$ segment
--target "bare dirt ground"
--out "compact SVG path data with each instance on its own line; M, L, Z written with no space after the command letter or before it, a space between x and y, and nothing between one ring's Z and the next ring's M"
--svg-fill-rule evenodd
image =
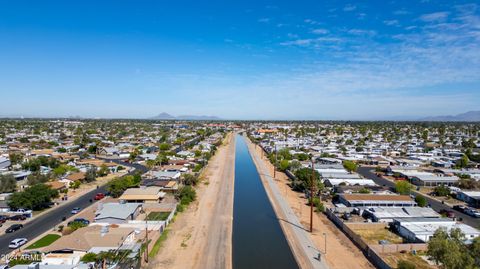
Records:
M169 228L168 238L164 241L156 258L151 263L149 268L163 268L174 269L197 268L201 269L206 268L212 269L217 268L232 269L232 246L231 242L232 236L233 206L235 153L235 134L229 134L224 143L209 163L203 175L204 179L197 188L197 201L191 204L187 210L179 214Z
M313 218L313 233L310 235L317 249L325 254L325 239L324 232L326 235L326 255L321 255L326 259L328 267L332 269L359 268L375 268L367 259L359 249L323 214L319 213L314 213ZM288 186L289 180L286 174L276 171L276 182L284 197L299 219L302 225L307 229L309 228L310 218L310 208L305 197L302 193L295 192ZM261 158L273 176L273 166L266 157ZM263 151L260 147L256 147L257 154L264 156ZM287 238L290 236L286 233Z

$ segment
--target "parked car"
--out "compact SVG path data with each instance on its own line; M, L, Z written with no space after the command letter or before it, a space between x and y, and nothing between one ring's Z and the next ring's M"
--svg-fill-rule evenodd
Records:
M442 215L444 215L449 218L455 218L455 214L454 211L450 210L443 209L438 212Z
M83 218L77 218L72 221L68 222L67 226L68 225L69 226L74 223L77 222L83 223L85 225L89 225L90 223L90 221Z
M16 221L22 221L26 219L26 216L22 214L18 214L20 215L15 215L10 217L9 220Z
M462 205L457 205L453 206L453 208L454 209L460 212L464 213L465 211L466 209L467 211L467 207L466 207Z
M100 200L104 198L105 196L105 194L103 193L97 193L94 198L94 200Z
M470 208L469 208L464 212L468 215L476 218L480 218L480 211L479 213L476 209Z
M29 241L25 238L17 238L13 240L12 240L9 245L9 248L12 249L16 249L27 243Z
M0 223L4 223L8 220L8 216L2 215L0 215Z
M14 224L12 225L8 228L7 228L5 232L8 233L12 233L19 230L23 228L23 225L21 224Z
M71 210L71 214L78 214L81 210L81 208L80 207L76 207Z

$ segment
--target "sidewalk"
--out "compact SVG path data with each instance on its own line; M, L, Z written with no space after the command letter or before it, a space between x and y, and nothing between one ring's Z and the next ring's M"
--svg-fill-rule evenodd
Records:
M300 222L287 202L281 194L279 189L272 176L254 148L253 144L247 139L250 153L260 175L263 180L265 188L275 210L290 246L300 268L312 268L325 269L329 268L324 259L324 255L316 248L309 235ZM321 254L321 260L318 259L319 253Z

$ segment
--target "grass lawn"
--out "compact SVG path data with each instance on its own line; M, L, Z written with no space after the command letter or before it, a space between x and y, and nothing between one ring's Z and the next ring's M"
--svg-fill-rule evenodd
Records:
M170 212L152 212L147 216L147 220L156 221L165 221L168 217L170 214Z
M430 265L423 259L418 255L414 255L410 253L392 253L388 254L381 254L382 258L393 268L397 268L398 261L403 260L408 261L414 264L416 269L430 269L437 268L436 266Z
M34 249L48 246L54 242L62 236L55 234L48 234L32 244L27 247L26 249Z
M378 244L380 240L386 240L392 244L396 244L403 243L403 239L399 236L384 228L385 229L355 229L355 232L368 244Z

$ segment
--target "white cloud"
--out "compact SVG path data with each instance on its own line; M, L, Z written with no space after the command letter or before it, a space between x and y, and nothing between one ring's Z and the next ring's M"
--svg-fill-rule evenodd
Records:
M408 11L404 9L399 9L401 10L397 10L392 13L395 15L406 15L411 13L409 12Z
M263 23L267 23L271 21L271 19L269 18L261 18L257 21Z
M372 36L376 35L376 31L372 30L356 29L351 29L347 31L347 32L353 35L366 36Z
M400 24L398 20L384 20L383 23L388 26L400 26Z
M352 4L348 4L342 9L347 12L348 12L356 10L358 8L354 5Z
M316 29L312 30L312 33L317 34L326 34L330 32L326 29L320 28L318 29Z
M425 22L429 22L442 21L446 20L449 14L449 12L437 12L433 13L425 14L421 15L419 19Z

